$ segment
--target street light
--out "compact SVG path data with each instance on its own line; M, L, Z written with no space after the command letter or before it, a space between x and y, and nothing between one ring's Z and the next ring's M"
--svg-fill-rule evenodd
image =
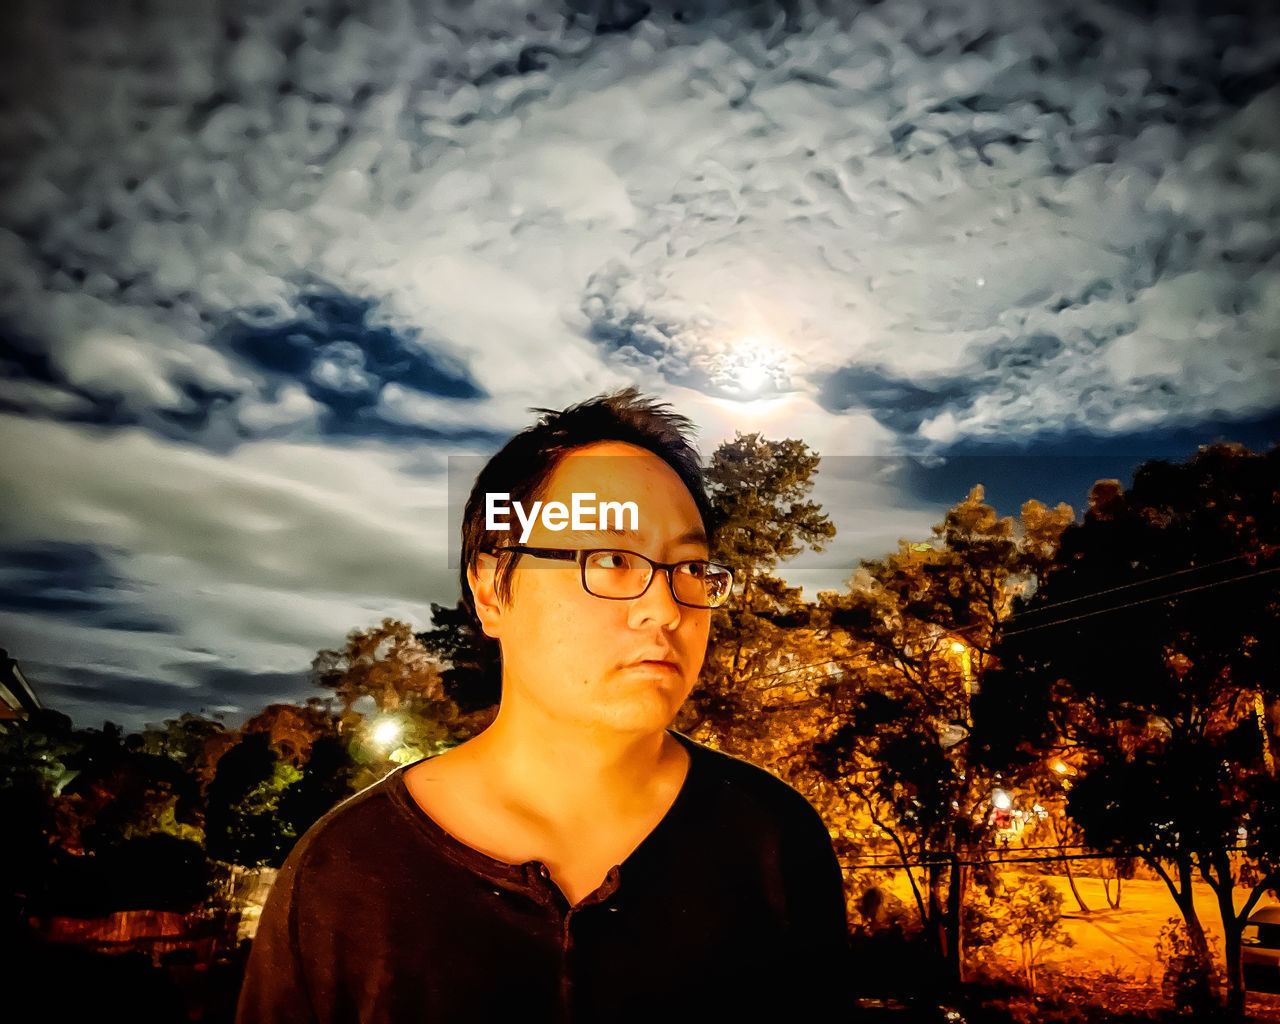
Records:
M973 673L972 652L970 646L958 639L954 638L946 644L946 650L959 661L966 700L970 700L976 689Z
M371 737L375 745L385 749L395 744L402 734L402 724L393 718L384 718L375 723L371 731Z

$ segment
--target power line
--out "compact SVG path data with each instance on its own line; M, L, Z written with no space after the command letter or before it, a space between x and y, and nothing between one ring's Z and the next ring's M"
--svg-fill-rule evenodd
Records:
M1006 637L1060 625L1111 612L1139 606L1188 594L1273 573L1280 572L1280 566L1273 567L1242 575L1234 576L1221 580L1118 605L1113 605L1074 616L1026 626L1020 629L1005 630Z
M1189 567L1164 574L1134 581L1060 601L1053 602L1041 608L1029 609L1007 621L1015 621L1026 616L1041 614L1109 594L1144 586L1190 573L1212 568L1248 558L1249 554L1242 554L1217 561Z
M1090 850L1092 848L1085 844L1068 844L1062 847L1056 846L1038 846L1032 847L1020 846L1016 848L1018 852L1037 852L1059 850ZM889 853L884 856L898 856L898 853Z
M1237 582L1280 571L1280 565L1250 573L1233 576L1197 586L1163 593L1131 602L1114 605L1062 619L1056 619L1015 629L1004 629L1004 636L1011 636L1059 625L1098 615L1168 599L1211 588ZM1142 585L1146 583L1237 560L1246 556L1238 556L1220 562L1180 571L1137 583L1128 584L1073 599L1063 605ZM757 674L750 677L752 681L773 678L802 670L847 662L848 658L834 658L793 666L773 672ZM1023 616L1017 616L1005 621L1012 623L1019 621ZM1051 608L1037 610L1043 613Z
M993 865L1031 863L1061 863L1065 861L1097 860L1102 859L1145 859L1142 853L1126 852L1128 853L1084 853L1065 856L1003 858L977 861L944 859L909 862L855 862L841 865L850 868L871 868L908 869L922 867L941 867L955 864L968 867L984 867ZM1245 847L1235 846L1231 850L1243 850Z
M867 869L878 868L895 869L950 866L954 863L966 867L982 867L1003 864L1038 863L1060 863L1067 861L1106 859L1125 859L1129 856L1137 857L1139 855L1099 854L1077 854L1065 856L1022 858L1006 858L976 861L964 860L953 861L949 859L919 861L907 863L901 862L872 862L852 863L842 866Z

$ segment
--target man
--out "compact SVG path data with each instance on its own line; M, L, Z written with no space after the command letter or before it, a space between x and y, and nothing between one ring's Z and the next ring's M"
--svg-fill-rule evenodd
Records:
M502 649L502 694L496 719L483 733L439 756L404 767L334 809L304 836L285 863L261 919L239 1004L239 1024L298 1022L630 1021L812 1019L838 1008L846 970L847 934L841 875L825 826L802 796L760 768L703 746L668 728L699 676L713 609L729 598L730 571L709 561L709 509L687 420L629 390L554 412L514 438L481 471L464 512L461 583L482 628ZM551 510L591 498L598 516L567 522ZM544 514L504 525L492 513L518 505ZM633 524L606 514L635 508Z

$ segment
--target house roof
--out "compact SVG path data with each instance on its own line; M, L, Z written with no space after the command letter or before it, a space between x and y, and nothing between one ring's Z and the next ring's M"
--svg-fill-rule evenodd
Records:
M7 650L0 649L0 720L26 718L33 712L41 710L43 706L29 683L21 671L16 660L9 657Z

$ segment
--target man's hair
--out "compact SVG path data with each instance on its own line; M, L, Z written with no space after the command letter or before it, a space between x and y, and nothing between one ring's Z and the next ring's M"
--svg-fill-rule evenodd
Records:
M693 497L709 539L712 528L711 508L703 481L701 460L690 440L696 429L688 418L672 411L670 406L642 396L634 386L613 393L600 395L560 411L536 407L529 411L543 414L537 423L511 438L480 472L471 491L463 513L460 570L462 600L474 617L474 603L467 576L480 553L503 547L509 533L486 530L486 493L503 493L525 506L540 498L560 462L570 452L602 441L626 442L654 453L673 469ZM504 603L510 599L516 553L501 554L494 579L498 598Z

